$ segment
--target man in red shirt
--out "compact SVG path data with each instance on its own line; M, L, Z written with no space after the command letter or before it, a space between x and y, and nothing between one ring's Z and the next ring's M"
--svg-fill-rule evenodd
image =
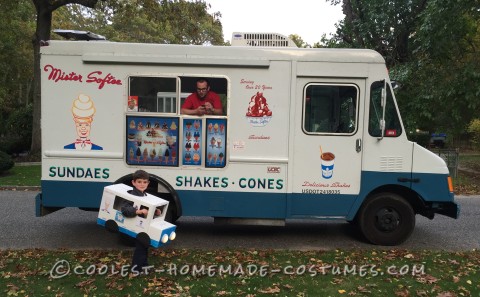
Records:
M214 91L210 91L210 87L209 83L207 79L202 78L197 80L196 85L196 91L187 97L184 103L181 108L181 113L189 115L202 115L206 114L221 115L223 114L223 110L221 101L219 96Z

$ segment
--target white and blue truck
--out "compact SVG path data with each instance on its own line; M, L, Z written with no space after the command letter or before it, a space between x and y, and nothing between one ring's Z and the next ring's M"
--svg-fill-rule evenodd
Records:
M436 213L458 219L459 213L448 168L441 158L407 138L383 57L375 51L360 49L302 49L286 46L274 46L258 40L270 38L269 34L236 35L236 40L249 37L259 39L246 43L255 46L211 46L140 44L102 41L51 41L41 48L41 67L42 189L35 199L38 217L68 206L98 210L104 186L131 182L133 171L140 168L152 174L147 192L169 201L166 219L172 223L181 216L209 216L221 222L280 225L294 219L316 219L343 220L358 224L360 230L369 242L381 245L396 245L405 241L413 232L417 213L432 219ZM212 90L219 95L223 104L223 115L189 116L180 113L184 98L194 91L197 78L208 78Z

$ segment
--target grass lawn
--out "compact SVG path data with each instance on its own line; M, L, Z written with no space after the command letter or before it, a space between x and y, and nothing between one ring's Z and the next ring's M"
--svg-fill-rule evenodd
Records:
M480 195L480 154L461 154L459 157L459 167L458 174L457 178L453 178L454 187L456 194L476 195Z
M0 174L0 186L40 186L41 172L41 165L35 165L19 166L15 165L13 168L6 172Z
M150 251L149 264L153 266L150 274L137 276L128 272L131 255L129 251L49 251L36 250L0 250L0 286L5 296L247 296L441 296L480 296L480 251L456 252L392 250L347 251L343 250L325 251L222 250L211 251L158 249Z

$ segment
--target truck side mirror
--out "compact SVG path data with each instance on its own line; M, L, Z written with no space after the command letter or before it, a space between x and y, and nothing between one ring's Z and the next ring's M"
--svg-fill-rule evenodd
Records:
M387 94L386 87L387 89L387 84L386 80L383 80L383 87L381 91L381 102L382 112L382 116L379 122L379 128L381 132L381 136L377 137L378 140L382 140L384 136L385 130L385 120L386 100Z

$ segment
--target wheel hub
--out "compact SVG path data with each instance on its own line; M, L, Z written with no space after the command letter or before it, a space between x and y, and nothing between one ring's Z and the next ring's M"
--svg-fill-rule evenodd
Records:
M396 210L383 208L378 211L376 215L376 226L379 230L389 232L394 231L398 226L400 222L400 218L399 213L395 211Z

